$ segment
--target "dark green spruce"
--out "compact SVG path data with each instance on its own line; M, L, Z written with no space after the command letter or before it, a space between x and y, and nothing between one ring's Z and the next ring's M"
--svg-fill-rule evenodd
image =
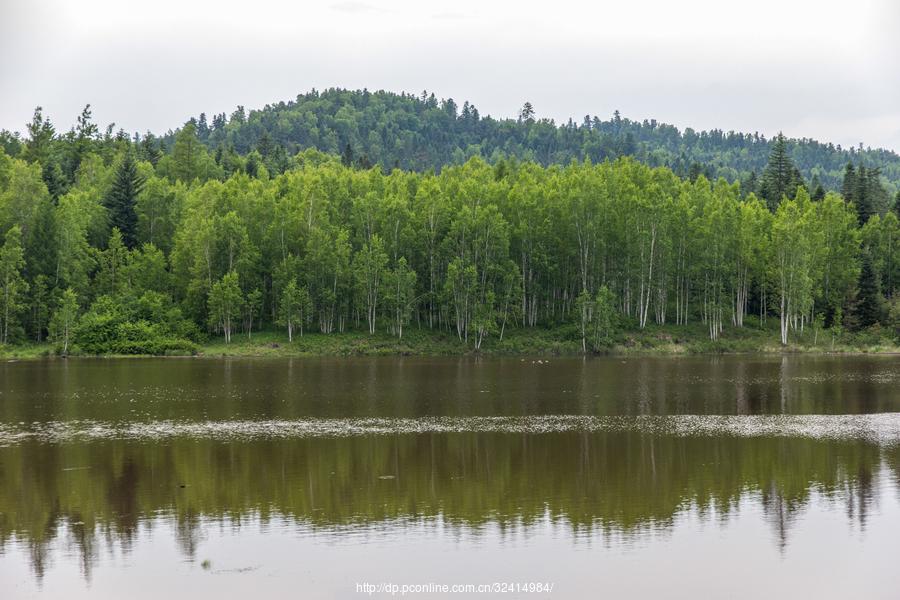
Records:
M783 134L779 133L775 139L769 159L761 178L760 191L762 196L771 210L775 209L784 197L794 197L798 187L804 185L803 179L793 162L788 153L787 141Z
M129 249L133 249L137 244L137 226L138 218L135 209L137 198L144 184L144 180L139 174L131 151L126 151L115 175L111 188L105 199L105 205L109 212L109 223L112 228L118 228L121 233L124 245Z
M872 260L866 252L863 257L858 286L858 295L856 300L855 311L859 327L869 327L881 321L882 317L882 298L880 282L873 268Z

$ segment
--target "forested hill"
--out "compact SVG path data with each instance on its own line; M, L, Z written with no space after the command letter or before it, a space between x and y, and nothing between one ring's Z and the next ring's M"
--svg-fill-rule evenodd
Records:
M517 119L498 119L481 115L474 104L443 100L424 92L420 95L332 89L299 95L294 101L276 103L248 113L242 106L230 115L200 116L196 120L199 138L212 150L233 148L239 155L258 149L263 156L275 151L290 156L307 147L342 155L363 166L379 164L388 169L395 167L421 171L462 163L475 154L493 162L504 156L533 160L544 165L588 158L595 163L629 154L650 166L667 166L684 178L702 172L711 180L721 176L730 181L745 181L752 173L761 174L771 151L773 140L756 133L684 130L653 120L634 121L615 113L608 121L592 115L560 124L540 117L540 108L525 103ZM788 152L807 182L816 175L826 189L840 189L846 164L852 162L880 169L890 192L900 190L900 156L891 150L847 148L810 139L788 139ZM165 140L170 144L175 141L173 132Z
M269 113L186 123L169 143L150 135L133 137L94 125L89 105L69 132L59 133L38 107L24 138L0 136L0 347L51 338L61 352L151 354L192 352L211 334L224 334L226 344L239 328L249 336L261 326L282 328L290 343L295 331L383 333L401 339L405 327L456 338L460 345L479 352L486 337L501 340L507 329L559 331L563 339L600 352L626 341L622 332L702 322L711 343L740 334L745 320L765 333L767 317L778 315L781 345L797 342L804 333L829 327L831 340L843 339L843 329L894 345L900 332L900 195L890 195L875 166L859 162L845 165L840 193L828 192L813 179L804 181L783 137L776 138L755 186L678 175L666 166L651 167L630 157L545 167L532 161L499 160L493 165L477 156L434 173L407 169L364 168L366 147L352 148L364 117L338 118L324 134L339 149L338 130L352 143L342 156L309 148L294 154L265 130L238 152L240 137ZM573 130L538 123L526 109L521 122L488 122L487 130L565 135ZM445 121L459 128L460 118L444 102ZM329 119L306 113L311 124ZM345 105L335 115L355 114ZM422 141L401 147L428 148Z

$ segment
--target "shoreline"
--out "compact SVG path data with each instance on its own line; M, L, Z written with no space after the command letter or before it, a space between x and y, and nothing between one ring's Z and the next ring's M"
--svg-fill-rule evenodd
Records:
M221 337L199 344L199 353L161 355L108 353L100 354L85 354L75 351L68 355L73 358L138 358L168 356L175 357L222 358L261 357L361 357L384 356L453 357L475 356L496 357L654 356L779 355L828 355L839 356L874 355L883 356L900 355L900 345L890 340L863 334L843 338L833 344L828 332L801 334L795 342L783 347L778 342L777 331L755 329L733 330L714 343L704 336L705 328L680 328L663 326L621 333L612 347L600 352L582 351L580 338L569 328L509 330L503 340L489 337L479 351L448 333L411 329L402 339L382 333L349 332L328 334L307 333L288 342L283 332L270 330L254 333L249 341L245 334L234 335L229 345ZM0 346L0 361L60 358L56 344L46 343Z

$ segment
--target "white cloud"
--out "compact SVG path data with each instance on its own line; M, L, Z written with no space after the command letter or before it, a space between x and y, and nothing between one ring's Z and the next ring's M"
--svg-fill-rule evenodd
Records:
M534 103L539 115L580 121L585 114L610 115L615 108L633 119L652 118L694 128L786 133L849 145L885 146L900 150L896 111L900 103L899 43L900 7L889 0L860 0L851 7L837 0L805 1L761 0L744 4L714 0L598 2L520 0L516 2L461 0L453 3L404 0L343 0L333 3L157 0L153 3L125 3L115 0L3 0L0 4L0 127L22 130L35 105L41 104L61 129L69 128L85 103L92 103L98 123L113 121L129 131L164 131L201 112L230 112L238 103L250 108L291 98L312 88L341 87L411 91L432 90L439 96L473 101L485 115L512 116L526 99Z

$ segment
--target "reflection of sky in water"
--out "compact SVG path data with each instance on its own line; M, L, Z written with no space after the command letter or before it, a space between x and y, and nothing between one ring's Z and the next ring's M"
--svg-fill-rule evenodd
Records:
M583 359L391 359L58 361L0 365L0 597L321 597L356 598L356 581L430 582L555 581L554 597L835 597L891 597L900 586L900 572L893 565L900 550L900 360L896 357L756 357Z
M689 597L701 590L704 597L755 598L764 597L891 598L900 583L895 565L900 511L896 486L879 492L878 509L863 526L859 520L848 520L841 502L817 493L784 524L777 509L758 494L746 494L727 513L687 506L668 524L646 526L635 532L575 529L547 513L529 524L490 521L473 527L441 517L391 520L357 526L323 528L306 521L276 516L245 515L239 519L198 518L189 527L164 514L148 520L127 544L101 536L91 543L89 559L75 560L84 551L72 527L63 526L39 579L22 576L30 569L27 542L13 540L0 561L0 575L14 598L43 594L47 597L123 597L136 598L357 597L356 582L439 583L511 581L544 581L555 583L554 597L595 597L599 590L604 597Z
M610 561L622 554L642 559L673 543L722 546L723 554L756 566L775 552L783 562L803 562L804 539L819 538L824 547L854 545L863 556L895 552L897 540L881 533L900 529L900 446L875 444L861 440L772 437L661 435L644 431L521 433L415 433L228 441L187 437L159 441L102 439L68 444L25 443L0 449L0 569L27 588L68 575L75 590L96 581L98 574L118 570L138 576L166 562L189 574L182 562L214 560L220 575L257 572L259 563L272 569L282 558L241 545L233 556L221 554L221 545L236 537L294 539L296 560L321 572L322 549L365 545L403 564L419 565L421 544L448 553L451 569L467 550L516 548L558 544L547 564L555 567L586 549L597 549ZM661 577L684 578L676 560L653 566ZM859 578L872 563L868 558L844 569ZM754 531L753 553L740 554L746 531ZM148 547L164 550L146 564L140 559ZM273 577L290 579L294 574L283 566ZM171 537L180 553L174 557L166 539ZM585 586L589 572L573 583ZM517 568L514 561L497 564Z

